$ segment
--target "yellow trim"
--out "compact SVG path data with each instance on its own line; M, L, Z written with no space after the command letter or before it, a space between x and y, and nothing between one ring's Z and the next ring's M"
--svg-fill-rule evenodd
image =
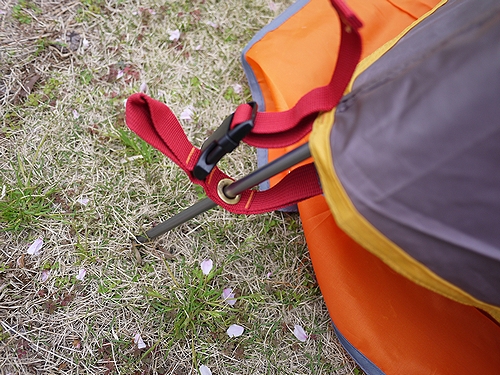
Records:
M346 93L352 92L352 87L356 78L391 48L403 37L418 24L426 18L432 14L449 0L441 0L435 7L426 13L416 20L406 28L395 38L387 42L379 48L369 55L364 58L357 66L354 72L351 80L349 84L346 89Z
M371 225L355 208L344 189L334 169L330 152L325 153L320 150L330 150L330 130L334 120L334 111L321 114L316 120L310 139L310 143L315 145L311 150L320 177L327 202L339 227L366 249L378 257L394 270L417 284L456 301L464 304L478 307L487 312L498 321L500 321L500 308L483 302L475 298L431 271L427 267L410 256Z
M339 227L366 249L383 261L394 270L417 284L456 301L467 305L479 307L490 314L495 320L500 321L500 307L482 302L436 274L410 256L403 250L381 233L364 218L356 209L350 200L335 172L331 157L330 133L334 122L335 109L317 116L309 140L312 155L320 177L327 202ZM350 92L355 78L388 50L412 28L447 1L443 0L433 9L417 20L396 38L390 41L373 53L365 58L359 65L348 88Z

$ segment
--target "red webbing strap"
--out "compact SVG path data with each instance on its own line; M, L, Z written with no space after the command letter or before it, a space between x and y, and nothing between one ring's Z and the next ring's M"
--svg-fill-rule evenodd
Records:
M220 180L229 177L216 167L212 171L205 180L199 180L193 176L192 171L200 155L201 151L193 146L188 139L176 117L166 105L143 94L139 93L133 95L127 100L126 111L126 119L128 127L144 140L170 158L186 172L192 182L203 187L208 197L228 211L239 214L257 214L271 211L286 207L308 198L322 193L319 178L313 164L306 165L296 169L289 174L279 183L272 188L265 191L247 190L242 193L240 201L236 204L228 204L219 198L217 191L217 186Z
M346 88L350 81L361 55L361 39L358 29L362 26L361 22L351 10L340 0L331 0L332 5L337 11L341 21L341 38L336 67L328 85L314 89L305 95L289 110L281 112L258 112L255 121L255 125L250 134L245 137L244 142L256 147L267 148L281 148L296 143L310 133L314 121L319 113L332 110L337 104L343 95ZM251 108L247 103L237 107L231 126L233 127L244 120L249 118Z
M265 191L247 190L242 193L238 204L227 204L217 195L217 185L221 179L230 178L216 167L212 171L204 181L194 177L192 172L202 152L193 146L188 139L176 117L166 105L143 94L134 94L127 100L126 113L126 121L129 128L147 142L170 158L186 172L192 182L201 185L210 199L230 212L241 214L257 214L282 208L322 193L320 182L313 164L306 165L293 170L275 186ZM343 95L361 55L361 40L357 29L362 25L352 11L340 0L331 0L341 19L341 40L336 67L329 85L312 90L300 99L298 103L288 111L272 113L257 113L254 130L243 140L247 143L258 147L273 148L283 147L297 142L311 131L313 122L319 112L332 110ZM231 127L249 119L251 108L246 104L238 107L234 115Z

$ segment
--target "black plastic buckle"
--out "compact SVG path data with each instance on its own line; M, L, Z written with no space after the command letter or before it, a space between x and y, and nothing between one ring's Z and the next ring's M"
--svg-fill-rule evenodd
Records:
M233 151L238 146L241 141L253 128L257 110L257 103L251 102L247 104L252 106L252 114L250 119L238 124L232 130L230 127L234 114L234 113L227 117L220 126L204 143L202 147L202 153L196 165L193 170L193 175L200 180L204 180L224 155Z

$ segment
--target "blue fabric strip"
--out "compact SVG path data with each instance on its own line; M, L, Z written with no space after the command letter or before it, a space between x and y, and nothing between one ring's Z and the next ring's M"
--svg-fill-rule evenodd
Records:
M367 375L386 375L379 368L364 355L349 342L339 331L333 323L332 324L335 332L340 342L346 350Z
M267 164L268 164L268 149L258 148L257 151L257 164L259 168ZM267 180L259 184L259 188L261 191L266 190L270 188L270 182L271 181Z

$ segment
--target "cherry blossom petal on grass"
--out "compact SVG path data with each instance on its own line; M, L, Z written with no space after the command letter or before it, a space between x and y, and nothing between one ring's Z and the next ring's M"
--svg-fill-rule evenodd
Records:
M41 273L41 282L46 282L48 279L50 275L50 271L48 270L43 270Z
M218 28L219 26L219 25L211 21L206 21L205 23L210 26L214 28Z
M212 375L212 373L210 369L205 365L201 365L199 369L200 374L203 375Z
M232 87L235 93L237 94L241 94L243 90L242 91L242 86L239 84L233 84Z
M81 347L81 341L78 339L74 339L73 342L73 348L77 349L78 351Z
M183 120L192 121L193 111L192 107L188 107L183 110L183 111L180 115L180 119Z
M141 349L146 348L146 345L141 336L138 332L134 337L134 344L136 344L138 349Z
M148 86L146 82L142 82L140 86L140 87L139 91L143 93L147 93L148 91Z
M75 201L81 205L86 206L89 202L90 201L89 198L85 197L83 197L76 200L78 201Z
M175 41L179 40L180 36L180 32L177 28L177 30L170 31L170 29L168 32L169 36L169 40L174 41Z
M40 251L43 245L43 241L42 238L37 238L30 246L27 251L27 254L37 256L40 254Z
M293 333L298 340L302 342L303 342L307 341L308 337L302 326L298 325L294 325L294 329Z
M234 294L232 289L230 288L225 288L222 293L222 297L225 302L231 306L232 306L236 303L235 294Z
M236 324L232 324L226 331L229 337L238 337L242 335L244 331L244 328L241 326Z
M83 281L84 278L86 274L86 269L80 269L78 275L76 277L77 280Z
M213 261L210 259L205 259L205 260L201 262L200 266L202 271L204 275L208 275L212 269L213 267Z

